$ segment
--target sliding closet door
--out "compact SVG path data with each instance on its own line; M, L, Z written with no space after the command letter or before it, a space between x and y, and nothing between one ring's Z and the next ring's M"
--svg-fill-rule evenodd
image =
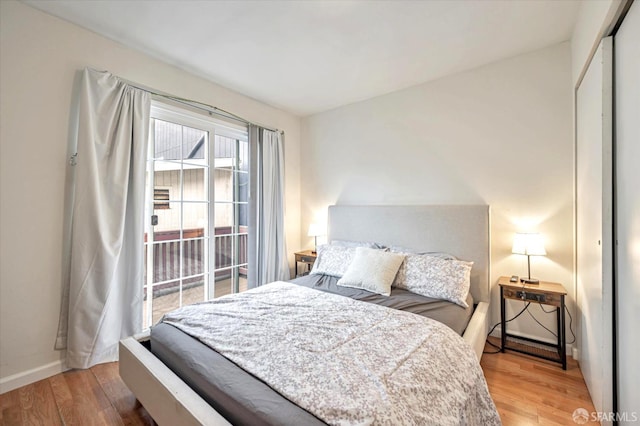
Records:
M638 186L640 180L640 2L636 1L631 7L615 37L615 120L616 192L615 211L617 248L616 253L617 322L618 376L618 411L623 414L627 412L627 422L631 423L633 413L640 417L640 369L637 364L637 359L640 352L640 333L638 329L640 322L640 190Z
M577 226L576 233L578 296L580 331L580 366L596 409L602 412L611 412L613 407L612 388L612 238L613 234L612 213L612 41L610 36L602 41L578 89L576 99L577 141L576 154Z

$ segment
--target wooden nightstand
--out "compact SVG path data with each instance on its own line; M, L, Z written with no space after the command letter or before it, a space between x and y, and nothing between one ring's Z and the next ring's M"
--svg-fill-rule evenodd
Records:
M566 371L566 344L565 321L565 297L567 293L562 284L542 281L538 284L525 284L518 282L510 282L510 277L503 277L499 279L501 306L501 333L502 353L505 349L519 352L560 363ZM557 344L553 344L534 339L512 335L507 332L505 313L505 305L506 299L516 300L553 306L556 308L557 328ZM513 345L509 346L508 337L526 341L550 347L555 348L559 356L555 357L542 353L527 349L525 345Z
M300 277L306 275L308 275L317 257L317 253L316 253L311 250L306 250L295 253L296 270L296 277ZM299 267L300 263L304 265L303 271L301 273Z

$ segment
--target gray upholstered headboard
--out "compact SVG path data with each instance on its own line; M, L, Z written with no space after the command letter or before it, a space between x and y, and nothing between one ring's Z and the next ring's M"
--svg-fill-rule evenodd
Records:
M471 274L471 293L476 301L489 301L490 251L489 222L490 218L488 205L426 205L404 206L358 206L337 205L328 207L328 240L340 239L345 240L378 242L388 246L393 245L408 247L423 251L437 251L450 253L460 259L474 262Z

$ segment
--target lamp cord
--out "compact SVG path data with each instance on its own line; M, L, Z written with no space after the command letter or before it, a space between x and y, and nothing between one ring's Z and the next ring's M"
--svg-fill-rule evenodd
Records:
M513 317L505 321L505 324L514 320L520 316L527 309L531 302L526 302L526 304L518 314L517 314ZM498 349L498 351L492 352L483 351L483 354L496 354L500 352L501 352L501 347L496 345L490 341L486 340L487 343L492 346ZM497 326L501 324L501 322L499 322L494 325L493 326L489 332L488 331L487 338L488 338L495 329Z
M545 329L551 333L555 338L558 335L552 331L541 323L533 314L528 308L531 302L526 302L526 304L518 314L508 320L505 321L505 324L514 320L520 316L526 310L532 318L540 325ZM573 330L573 319L571 313L565 305L564 310L569 316L570 320L569 327L569 331L571 332L573 339L569 342L565 342L568 344L572 344L576 342L576 336ZM502 348L488 340L486 342L490 345L498 349L497 351L483 351L483 354L496 354L501 352ZM502 322L497 322L491 329L487 335L487 339L495 329ZM546 313L554 313L555 310L548 311L544 309L544 306L540 304L540 308Z

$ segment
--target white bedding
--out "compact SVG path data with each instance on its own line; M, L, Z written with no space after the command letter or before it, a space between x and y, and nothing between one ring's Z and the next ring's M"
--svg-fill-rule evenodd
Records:
M206 344L261 380L290 400L329 424L341 425L390 424L484 425L501 424L497 412L488 392L485 380L473 351L460 336L439 322L413 314L314 290L288 283L278 282L242 293L228 296L210 302L187 306L164 316L163 322L171 324Z

